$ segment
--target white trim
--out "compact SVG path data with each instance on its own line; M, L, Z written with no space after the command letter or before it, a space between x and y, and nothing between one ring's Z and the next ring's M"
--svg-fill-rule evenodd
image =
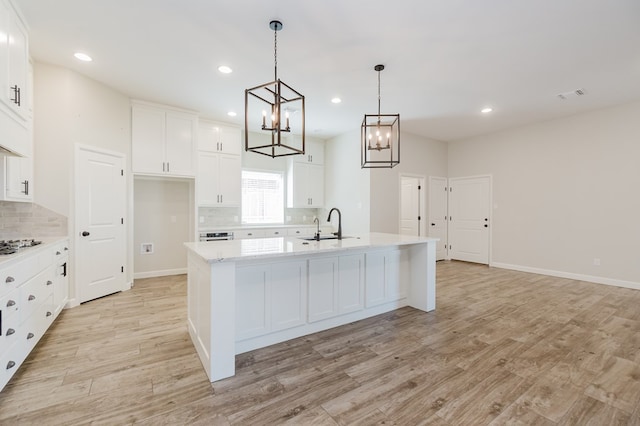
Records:
M551 270L533 267L496 262L489 265L492 267L545 275L562 278L564 278L601 284L640 290L640 282L635 282L615 279L568 272Z
M181 268L162 270L143 272L134 272L134 279L150 278L157 277L187 274L187 267Z

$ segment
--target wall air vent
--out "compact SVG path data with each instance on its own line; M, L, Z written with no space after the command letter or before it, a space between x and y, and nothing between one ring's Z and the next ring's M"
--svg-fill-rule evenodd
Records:
M579 88L574 90L557 94L556 96L560 99L565 100L572 98L579 97L587 94L586 90L582 88Z

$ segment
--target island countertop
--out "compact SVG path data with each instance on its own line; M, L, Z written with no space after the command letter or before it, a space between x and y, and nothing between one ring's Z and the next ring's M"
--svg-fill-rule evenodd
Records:
M366 249L426 243L438 241L438 238L423 237L381 233L367 233L345 237L341 240L335 239L327 239L319 241L309 241L296 237L280 237L201 242L184 243L187 248L209 263L228 261L236 261L302 255L316 254L347 250Z

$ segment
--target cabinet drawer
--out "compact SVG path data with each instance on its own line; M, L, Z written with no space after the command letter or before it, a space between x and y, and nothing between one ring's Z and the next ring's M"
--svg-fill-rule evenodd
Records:
M51 267L46 270L29 281L20 287L20 313L21 321L24 321L53 294L53 275L54 267Z
M25 343L27 354L31 351L44 334L53 321L54 317L53 300L53 296L51 295L39 306L33 312L20 327L20 333L21 337Z
M26 357L26 353L22 342L15 342L12 347L8 348L4 353L0 353L0 389L2 389L15 373Z
M285 228L270 228L272 229L268 229L264 230L265 236L268 237L278 237L287 236L287 229Z
M4 351L15 343L19 339L17 339L19 328L20 321L20 316L16 313L11 313L2 309L0 313L1 317L0 338L0 356Z
M234 238L236 239L257 238L265 237L266 235L265 231L263 230L258 230L254 229L252 230L235 230L234 233Z
M21 303L20 294L20 289L15 289L0 298L0 311L2 311L3 328L4 324L5 317L14 314L18 315L19 308Z
M316 233L315 232L314 228L306 227L304 228L292 228L288 229L287 234L289 236L299 237L308 236L312 236Z

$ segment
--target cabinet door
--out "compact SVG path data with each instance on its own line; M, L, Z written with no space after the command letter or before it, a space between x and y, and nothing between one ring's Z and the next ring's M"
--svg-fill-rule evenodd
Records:
M293 161L299 163L308 163L320 165L324 164L324 143L320 142L306 140L305 145L305 155L296 155L292 156Z
M324 206L324 166L318 165L309 165L306 167L307 171L306 180L308 196L310 200L310 204L309 207L318 208Z
M338 257L329 257L331 258L310 259L308 266L308 321L313 322L333 317L338 315Z
M195 152L196 142L195 138L197 122L197 117L193 115L189 114L174 112L166 112L166 171L168 175L187 176L195 176L196 150Z
M271 270L269 265L257 265L255 266L241 267L237 268L236 275L236 339L241 340L265 334L270 331L271 304L270 301L272 300L270 283L271 279Z
M8 105L10 103L9 76L9 17L10 10L4 1L0 0L0 91L0 101L3 103Z
M233 127L219 126L219 151L222 153L236 155L241 155L242 144L241 137L241 129Z
M220 205L225 206L240 206L241 200L241 163L240 156L220 154L219 157L219 164L218 185L220 197Z
M134 173L142 173L165 174L165 112L159 109L135 105L132 109L132 169Z
M29 91L27 84L28 58L28 40L26 30L15 14L9 13L9 58L8 82L10 94L10 105L18 114L22 118L26 120L27 116Z
M366 258L365 281L366 285L365 290L366 297L365 304L367 308L370 307L380 305L386 301L386 257L384 252L371 252L366 254Z
M340 314L358 311L364 308L364 254L358 254L356 255L340 256L339 261L339 294L338 301Z
M275 264L271 267L271 331L277 331L305 324L306 320L306 261L298 261Z
M217 206L219 199L218 177L219 175L219 159L217 154L206 152L200 152L198 155L198 168L197 183L198 193L197 202L199 206Z
M32 159L19 157L5 157L5 172L6 186L5 199L13 201L33 201L33 195Z

